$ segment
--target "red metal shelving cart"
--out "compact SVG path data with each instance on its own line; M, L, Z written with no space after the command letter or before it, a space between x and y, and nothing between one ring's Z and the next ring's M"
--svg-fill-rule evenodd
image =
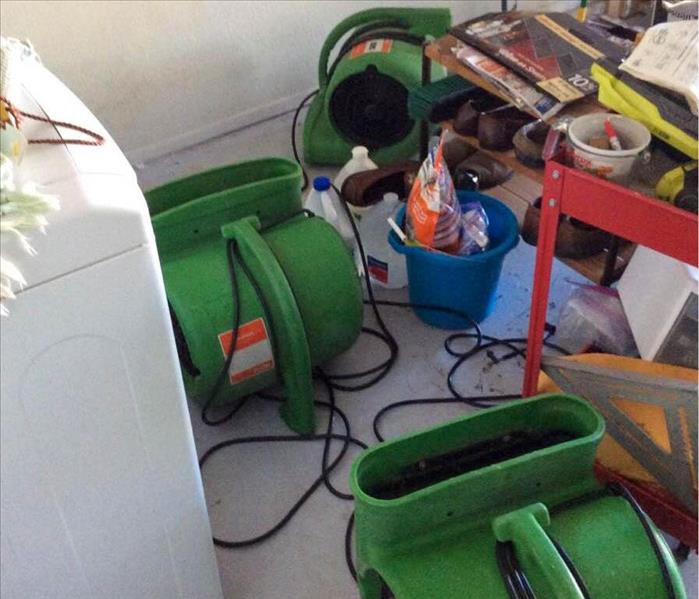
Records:
M533 284L523 396L536 395L541 362L542 346L559 216L567 215L631 241L648 247L694 266L698 266L698 232L699 220L697 215L564 165L552 159L546 166L543 186L542 207ZM697 549L697 518L677 508L667 495L624 481L633 487L634 494L652 518L666 531L693 548ZM597 474L605 480L619 480L618 476L600 466Z

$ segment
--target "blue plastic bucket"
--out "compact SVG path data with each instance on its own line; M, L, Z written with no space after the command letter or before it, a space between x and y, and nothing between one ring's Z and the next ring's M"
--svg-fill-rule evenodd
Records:
M495 198L475 192L458 192L458 197L462 206L471 201L480 201L489 219L490 247L482 253L466 256L452 256L415 247L405 246L392 230L389 234L389 243L398 252L406 255L410 303L445 307L465 313L479 323L494 310L497 287L505 255L517 245L519 238L518 226L515 216L509 208ZM433 310L414 309L420 319L433 326L446 329L459 329L468 328L473 325L466 319L450 314ZM404 224L405 206L397 214L398 223Z

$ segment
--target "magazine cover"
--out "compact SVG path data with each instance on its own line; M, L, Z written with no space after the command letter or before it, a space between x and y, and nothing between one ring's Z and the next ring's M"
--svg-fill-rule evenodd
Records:
M465 65L487 80L502 91L506 96L512 98L516 106L523 110L528 109L533 112L540 118L546 120L555 115L564 105L551 96L539 90L532 84L516 74L509 68L470 46L458 41L458 46L451 48L454 55Z
M504 13L491 13L456 26L449 32L459 39L476 47L486 54L496 59L538 86L542 90L564 104L597 92L597 85L590 75L590 67L595 60L606 58L618 64L625 56L625 51L566 13L527 13L513 11Z

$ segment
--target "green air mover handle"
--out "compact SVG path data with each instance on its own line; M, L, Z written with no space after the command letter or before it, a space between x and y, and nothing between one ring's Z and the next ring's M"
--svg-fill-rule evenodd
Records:
M544 527L550 525L550 517L547 509L542 503L536 503L498 517L494 519L492 526L497 540L501 542L512 541L516 552L521 555L526 553L526 559L520 559L520 563L525 561L538 569L537 575L546 581L552 594L545 595L557 599L585 599L573 576L545 531Z
M259 217L249 216L220 227L223 238L235 239L240 256L259 288L263 305L271 326L273 339L281 340L275 346L275 358L286 392L286 398L281 414L291 429L302 434L312 434L315 428L314 411L314 395L311 359L303 321L286 276L270 248L259 233L261 226Z
M322 90L328 83L328 61L331 51L344 34L358 26L381 20L403 21L406 29L418 35L426 35L431 31L440 30L446 31L450 23L450 13L448 9L417 9L395 8L375 8L359 12L348 17L333 28L321 49L318 71L319 85Z

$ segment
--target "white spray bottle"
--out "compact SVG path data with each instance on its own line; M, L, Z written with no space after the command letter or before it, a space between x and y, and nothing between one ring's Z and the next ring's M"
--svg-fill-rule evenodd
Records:
M363 146L357 146L352 149L352 157L342 168L335 177L334 182L335 187L341 192L342 186L347 178L351 175L360 172L377 169L378 167L369 157L367 148ZM350 209L356 215L361 214L365 209L349 205Z
M313 184L304 202L304 207L325 220L329 223L338 231L349 250L353 251L355 243L352 226L339 198L330 189L331 185L330 180L326 177L317 177L313 180Z

